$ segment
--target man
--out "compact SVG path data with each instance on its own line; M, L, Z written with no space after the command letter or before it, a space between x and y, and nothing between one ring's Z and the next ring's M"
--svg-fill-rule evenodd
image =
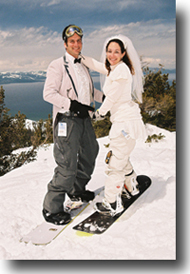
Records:
M80 61L79 55L82 49L82 39L83 33L81 28L75 25L69 25L63 30L62 37L64 41L64 45L66 52L64 56L51 62L47 71L47 77L45 82L43 94L44 100L54 105L53 106L54 144L54 155L57 166L55 169L53 178L48 185L48 190L43 203L43 215L46 221L61 225L70 222L70 214L64 211L65 194L67 193L71 200L75 200L88 201L94 199L94 193L85 189L85 187L91 178L99 148L91 122L89 113L95 110L90 105L95 100L102 103L103 93L95 89L92 82L88 69Z

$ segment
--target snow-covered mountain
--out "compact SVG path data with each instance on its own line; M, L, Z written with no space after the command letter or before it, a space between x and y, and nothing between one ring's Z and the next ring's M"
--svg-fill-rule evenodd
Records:
M41 82L45 81L46 75L46 71L32 71L28 72L0 72L0 85L12 83L24 83L37 82ZM171 81L174 79L176 79L176 70L174 69L170 70L165 70L162 72L170 74L169 75L169 80ZM99 76L99 73L94 71L92 71L90 72L92 77L96 77ZM155 69L151 69L157 71L158 70L157 68Z
M42 205L48 182L51 180L54 169L56 165L53 158L53 145L45 148L41 147L38 152L38 156L36 161L29 163L6 174L0 178L0 191L1 195L0 204L0 259L3 260L175 260L176 256L176 157L176 133L172 132L150 125L146 125L148 134L164 135L166 137L158 142L148 143L142 143L138 142L131 156L131 161L137 174L144 174L149 176L152 180L152 186L122 215L123 216L102 235L96 235L89 237L80 237L72 227L81 221L93 211L93 203L72 222L52 243L46 246L35 246L30 243L26 244L19 241L22 237L43 221L42 212ZM96 165L92 178L88 185L89 190L96 190L104 185L105 177L105 156L108 149L105 145L109 143L108 137L98 139L100 150L97 158ZM126 263L126 268L125 273L129 269ZM158 273L157 268L152 271Z
M40 82L44 82L46 78L46 71L31 71L29 72L0 72L0 85L14 83L23 83ZM99 73L93 71L91 74L92 77L96 77L99 76Z
M32 71L28 72L1 72L0 75L0 85L4 84L15 83L24 83L37 82L41 82L45 81L46 75L46 71Z

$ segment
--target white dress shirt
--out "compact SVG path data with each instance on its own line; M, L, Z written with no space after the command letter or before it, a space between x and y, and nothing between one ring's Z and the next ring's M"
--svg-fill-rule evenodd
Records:
M89 79L83 67L83 64L81 63L74 63L75 58L72 56L67 52L66 53L66 57L71 63L75 73L78 84L78 91L77 89L78 97L78 101L83 104L90 105L90 86Z

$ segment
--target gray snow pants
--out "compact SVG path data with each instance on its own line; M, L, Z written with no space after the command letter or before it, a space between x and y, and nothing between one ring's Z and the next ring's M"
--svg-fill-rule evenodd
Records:
M82 119L77 117L71 116L67 116L63 114L58 113L54 125L54 156L57 166L55 169L53 178L48 185L48 190L44 200L43 207L45 209L52 213L56 213L61 212L64 210L63 204L65 200L65 193L76 195L81 193L85 191L85 187L91 178L95 165L95 160L97 156L99 150L99 146L92 126L90 117ZM58 136L58 130L60 122L66 123L67 131L66 136Z

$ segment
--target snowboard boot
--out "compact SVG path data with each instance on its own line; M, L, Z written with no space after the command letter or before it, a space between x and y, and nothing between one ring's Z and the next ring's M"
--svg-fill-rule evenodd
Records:
M69 198L72 200L74 200L80 198L82 202L88 202L94 199L95 195L94 192L92 192L88 190L85 191L79 194L74 195L68 194Z
M56 225L64 225L70 222L71 220L70 214L67 213L63 211L58 213L51 213L44 209L43 210L42 212L44 217L46 221L52 223Z
M117 198L115 202L114 203L110 203L104 198L101 203L96 203L95 205L95 209L102 214L107 215L115 216L116 215L120 213L124 210L122 203L121 196L119 195L117 195Z
M94 192L89 191L85 191L77 195L73 195L69 194L68 195L70 199L66 202L65 207L66 212L71 212L69 211L77 209L81 207L82 207L82 206L84 202L88 202L94 199L95 195Z
M69 211L77 209L81 207L82 207L83 203L83 202L80 197L73 197L69 199L68 199L66 203L65 204L64 208L66 212L71 212Z
M130 200L132 196L126 188L125 183L124 186L123 185L121 196L122 198Z
M123 186L122 196L124 192L125 193L126 193L126 189L132 196L138 195L136 194L139 194L138 183L136 179L136 177L137 177L135 172L133 170L132 172L126 175L125 174L124 188Z

